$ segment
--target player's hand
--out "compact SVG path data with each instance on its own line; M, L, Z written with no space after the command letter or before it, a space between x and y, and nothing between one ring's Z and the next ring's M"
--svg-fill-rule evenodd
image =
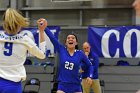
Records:
M38 21L37 19L38 28L40 32L44 32L44 31L48 24L46 19L42 18L41 17Z
M87 77L86 80L87 85L90 86L92 83L92 79L89 77Z
M132 5L134 8L136 12L136 15L139 16L140 16L140 0L135 0Z

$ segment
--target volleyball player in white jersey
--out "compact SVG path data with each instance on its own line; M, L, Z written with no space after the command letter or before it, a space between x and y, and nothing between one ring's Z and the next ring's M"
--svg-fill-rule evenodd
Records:
M45 53L44 55L45 49L45 44L44 33L42 30L40 33L40 49L38 48L32 39L28 36L20 33L21 28L23 27L27 27L29 24L29 23L28 19L24 18L19 12L14 9L10 8L8 8L5 13L3 19L3 25L4 31L0 31L0 93L22 93L22 88L21 81L25 80L26 78L26 73L25 69L23 65L25 61L27 51L29 52L35 56L41 59L44 59L45 57ZM38 24L39 26L39 23ZM40 50L41 49L43 50Z

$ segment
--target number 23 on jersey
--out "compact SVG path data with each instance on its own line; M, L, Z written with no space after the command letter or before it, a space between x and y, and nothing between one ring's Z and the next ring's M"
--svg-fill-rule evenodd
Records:
M65 63L65 68L69 70L73 70L74 65L75 64L67 61Z

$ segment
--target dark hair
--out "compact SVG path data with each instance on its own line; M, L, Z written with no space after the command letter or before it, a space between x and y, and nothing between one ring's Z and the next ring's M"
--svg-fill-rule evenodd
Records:
M71 35L75 36L77 43L78 41L78 40L77 36L73 33L69 34L68 33L67 38L70 34ZM78 49L78 43L75 47L75 49Z

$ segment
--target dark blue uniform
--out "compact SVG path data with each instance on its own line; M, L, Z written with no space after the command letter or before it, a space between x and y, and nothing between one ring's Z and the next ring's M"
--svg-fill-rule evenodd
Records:
M93 50L91 50L88 56L89 59L93 66L93 75L92 79L98 79L99 78L98 74L99 60L98 56L94 53L91 51ZM87 74L88 70L88 66L83 62L81 68L82 66L82 70L85 72L82 73L82 77L83 79L87 77L88 77L88 72Z
M47 27L45 31L48 36L53 44L55 48L58 52L59 53L60 61L59 73L58 80L60 82L58 86L58 90L61 90L67 93L81 92L81 82L80 75L79 71L81 66L81 62L83 62L87 65L89 70L88 73L88 77L92 77L92 73L93 69L90 61L89 60L82 51L78 50L75 50L74 54L72 55L74 56L71 56L65 47L58 42L58 41L53 35Z

